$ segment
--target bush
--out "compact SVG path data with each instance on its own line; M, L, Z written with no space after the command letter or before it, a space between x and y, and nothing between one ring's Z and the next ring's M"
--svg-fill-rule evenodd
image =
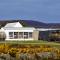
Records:
M11 48L9 51L9 53L12 57L16 57L16 53L19 51L15 48Z

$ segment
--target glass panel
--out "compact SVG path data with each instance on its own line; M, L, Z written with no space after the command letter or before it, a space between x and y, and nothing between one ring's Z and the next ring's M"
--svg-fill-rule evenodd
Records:
M14 38L18 38L18 32L14 32Z
M13 37L13 32L9 32L9 38L12 39Z
M28 38L28 32L24 32L24 38Z
M29 32L29 38L32 38L32 32Z
M19 38L23 38L23 32L19 32Z

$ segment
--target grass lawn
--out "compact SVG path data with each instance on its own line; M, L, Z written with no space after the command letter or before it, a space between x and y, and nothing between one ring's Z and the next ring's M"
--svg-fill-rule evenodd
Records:
M2 43L5 44L3 43L10 44L17 44L26 45L30 44L28 45L47 45L55 47L60 48L60 43L52 42L45 41L39 40L40 41L36 40L37 41L4 41L0 42L1 45Z

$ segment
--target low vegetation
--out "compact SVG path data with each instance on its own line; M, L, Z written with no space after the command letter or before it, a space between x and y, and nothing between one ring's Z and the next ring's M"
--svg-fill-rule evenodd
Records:
M51 42L43 41L18 41L20 42L16 41L10 41L12 42L8 41L6 42L5 40L5 42L1 42L0 45L0 59L3 60L1 59L6 60L60 60L60 44L58 43Z

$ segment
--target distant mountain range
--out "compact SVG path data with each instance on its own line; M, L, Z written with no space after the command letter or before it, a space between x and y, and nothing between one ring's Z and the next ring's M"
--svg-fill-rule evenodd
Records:
M1 21L0 19L0 28L3 27L8 23L19 22L25 27L29 27L42 28L60 28L60 23L45 23L37 21L29 20L3 20Z

